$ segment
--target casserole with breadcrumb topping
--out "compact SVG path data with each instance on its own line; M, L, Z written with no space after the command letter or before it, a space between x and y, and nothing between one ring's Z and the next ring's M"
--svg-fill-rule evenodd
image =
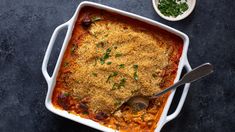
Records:
M173 84L176 74L179 61L182 51L183 41L180 37L154 26L120 15L102 10L88 7L83 7L80 12L74 27L73 33L64 56L59 72L53 94L52 102L54 106L85 118L91 119L105 126L122 131L154 131L155 128L165 104L168 94L163 95L158 98L151 100L148 108L140 111L137 111L124 103L133 96L139 95L150 96Z

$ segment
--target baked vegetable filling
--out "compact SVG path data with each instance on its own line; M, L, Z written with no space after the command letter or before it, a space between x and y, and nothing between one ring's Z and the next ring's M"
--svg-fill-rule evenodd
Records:
M94 120L106 126L123 131L134 130L149 130L153 131L169 94L166 94L156 99L151 100L148 108L141 111L136 111L124 103L130 98L137 95L150 96L173 84L176 75L179 59L181 55L183 41L178 37L161 29L123 16L97 9L86 7L81 10L76 23L72 36L63 59L53 94L53 104L57 107L79 115L80 116Z

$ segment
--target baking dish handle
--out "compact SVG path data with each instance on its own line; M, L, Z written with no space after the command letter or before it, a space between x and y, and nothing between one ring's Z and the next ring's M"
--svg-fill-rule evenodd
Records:
M176 117L177 117L181 110L185 101L187 95L190 85L190 83L186 83L188 84L185 84L181 97L177 107L175 111L171 114L166 117L166 119L165 123L169 122L170 121ZM186 58L186 63L184 65L185 69L186 67L187 72L191 71L192 69L187 59Z
M53 46L57 37L59 32L66 27L70 26L69 25L69 23L67 22L57 27L54 31L51 38L45 54L42 65L42 72L48 84L51 82L51 78L48 73L47 68L48 63L51 53Z

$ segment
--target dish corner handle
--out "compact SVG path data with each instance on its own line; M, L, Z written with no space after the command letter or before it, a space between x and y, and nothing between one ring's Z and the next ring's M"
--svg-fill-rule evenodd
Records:
M69 24L68 22L65 23L57 27L54 31L51 38L46 51L43 61L42 66L42 72L48 84L51 83L51 78L47 70L47 67L51 52L54 44L59 32L64 28L70 25Z
M180 100L176 109L173 113L167 116L165 122L166 123L172 120L177 117L181 110L185 101L190 85L190 83L186 83L188 84L185 84ZM188 61L188 59L186 59L184 66L186 68L187 72L191 71L192 69Z

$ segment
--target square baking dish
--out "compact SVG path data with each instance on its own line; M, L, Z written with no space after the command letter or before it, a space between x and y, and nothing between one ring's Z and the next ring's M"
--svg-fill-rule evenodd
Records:
M99 130L111 132L118 131L104 126L92 120L83 118L79 116L69 113L67 111L55 108L52 103L52 95L56 82L56 80L64 54L70 39L79 13L82 8L87 6L96 8L104 10L118 14L138 20L151 25L156 26L171 33L180 37L183 41L183 49L178 66L177 74L174 82L178 81L182 70L184 66L188 72L191 70L187 57L187 53L189 44L189 39L187 35L175 29L163 24L141 16L131 13L120 10L107 6L91 2L83 1L85 2L80 3L76 10L76 11L71 19L65 23L57 27L53 33L46 51L42 65L42 72L46 80L48 85L48 89L45 102L46 108L52 112L63 117L67 118L80 123ZM181 110L188 92L190 84L185 84L180 100L176 109L171 115L167 115L169 109L176 90L172 90L168 98L162 113L156 127L155 132L160 131L164 124L165 124L173 119L178 115ZM67 31L60 53L53 73L50 77L47 71L47 66L52 49L55 41L59 32L66 27Z

